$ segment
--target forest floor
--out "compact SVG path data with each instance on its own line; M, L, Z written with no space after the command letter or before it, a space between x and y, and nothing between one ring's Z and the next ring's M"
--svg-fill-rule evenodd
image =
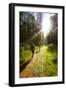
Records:
M41 50L37 53L35 53L31 61L25 68L25 69L20 72L20 78L34 77L42 77L43 76L44 78L45 74L45 70L44 59L44 46L43 46L39 49Z

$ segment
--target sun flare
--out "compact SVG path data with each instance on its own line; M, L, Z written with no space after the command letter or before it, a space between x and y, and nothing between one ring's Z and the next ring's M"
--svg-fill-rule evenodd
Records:
M46 37L50 30L51 26L51 20L50 19L51 15L49 14L43 14L42 23L42 27L41 31L44 33L44 37Z

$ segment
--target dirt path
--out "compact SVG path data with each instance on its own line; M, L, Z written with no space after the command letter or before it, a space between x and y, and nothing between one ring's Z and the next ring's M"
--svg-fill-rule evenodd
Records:
M35 53L32 60L26 67L20 74L21 79L22 78L31 77L37 77L38 76L37 67L40 61L40 57L41 59L41 64L40 68L41 68L40 76L45 76L45 71L44 58L44 47L41 48L39 53Z

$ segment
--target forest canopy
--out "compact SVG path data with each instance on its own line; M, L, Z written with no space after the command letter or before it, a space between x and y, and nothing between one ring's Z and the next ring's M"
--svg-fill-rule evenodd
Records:
M37 45L41 44L41 40L42 42L41 37L42 35L44 37L42 32L41 31L42 26L41 28L42 20L42 13L34 13L30 12L32 13L28 12L20 12L20 43L33 43Z

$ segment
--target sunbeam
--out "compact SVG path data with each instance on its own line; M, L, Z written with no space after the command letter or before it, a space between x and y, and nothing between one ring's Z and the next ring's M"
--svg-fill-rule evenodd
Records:
M51 14L43 14L42 23L42 27L41 31L44 33L44 37L46 37L49 32L51 28L51 19L50 21Z

